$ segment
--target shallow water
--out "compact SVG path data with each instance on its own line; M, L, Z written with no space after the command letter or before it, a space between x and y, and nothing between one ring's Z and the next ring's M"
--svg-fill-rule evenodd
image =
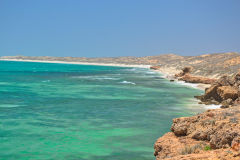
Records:
M193 96L203 93L202 91L175 83L162 79L160 75L147 69L100 66L44 63L18 62L10 62L0 61L0 145L0 159L13 159L24 160L28 159L85 160L150 160L154 159L153 152L153 145L156 139L165 133L168 132L173 118L181 116L188 116L203 111L203 108L188 105L193 102Z

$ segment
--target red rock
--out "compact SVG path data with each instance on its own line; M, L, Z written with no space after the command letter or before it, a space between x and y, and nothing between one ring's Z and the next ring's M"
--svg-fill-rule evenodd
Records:
M151 66L150 69L157 70L158 70L162 67L158 66Z
M234 101L235 100L238 98L238 90L236 88L229 86L222 86L217 88L217 93L221 98L222 100L226 100L230 98L231 99Z
M236 139L235 137L232 143L232 146L231 146L233 150L238 151L240 151L240 139L238 136Z
M240 160L240 123L238 122L240 115L240 106L236 106L238 107L223 109L208 110L201 114L191 117L183 117L174 119L173 123L171 128L172 132L167 133L156 141L155 145L154 145L156 160L200 160L210 159L213 160L223 159L226 160ZM210 150L208 152L205 148L210 146Z
M216 80L217 79L213 79L204 77L197 76L193 76L189 74L185 74L185 75L178 79L189 83L198 83L207 84L211 84L215 82Z

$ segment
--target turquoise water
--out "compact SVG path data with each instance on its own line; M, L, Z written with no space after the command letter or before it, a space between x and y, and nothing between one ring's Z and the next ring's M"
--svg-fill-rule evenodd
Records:
M202 111L204 109L191 107L192 100L193 96L202 93L202 91L173 83L161 78L159 74L146 69L115 67L62 64L19 62L10 62L0 61L0 145L0 159L15 160L41 159L62 160L153 160L153 145L156 139L165 133L168 132L173 118L181 116L188 116Z

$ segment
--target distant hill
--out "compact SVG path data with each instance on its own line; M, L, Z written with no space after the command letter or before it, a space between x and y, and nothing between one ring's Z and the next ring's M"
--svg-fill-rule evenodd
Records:
M42 56L38 57L24 56L6 56L0 57L0 59L7 59L30 60L54 61L76 62L100 63L105 63L128 64L133 64L154 65L158 65L163 68L168 68L170 67L179 70L186 66L193 66L193 74L198 75L209 77L218 77L225 74L230 75L236 73L240 68L240 54L235 52L228 52L226 53L222 53L208 54L197 56L181 56L173 54L164 54L155 56L135 57L117 57L97 58L75 57L56 57Z

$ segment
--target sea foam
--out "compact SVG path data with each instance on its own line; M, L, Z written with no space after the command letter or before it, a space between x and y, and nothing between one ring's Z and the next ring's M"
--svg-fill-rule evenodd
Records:
M176 81L176 83L186 86L191 87L196 89L200 89L198 87L198 84L188 83L187 83L183 81Z
M221 107L221 105L217 105L211 104L213 105L205 105L203 106L207 109L217 109Z
M49 80L45 80L43 81L42 82L46 83L51 81Z
M123 81L119 83L128 84L136 85L136 83L128 81Z
M100 76L75 76L71 78L85 79L96 80L118 80L121 78L114 77Z

